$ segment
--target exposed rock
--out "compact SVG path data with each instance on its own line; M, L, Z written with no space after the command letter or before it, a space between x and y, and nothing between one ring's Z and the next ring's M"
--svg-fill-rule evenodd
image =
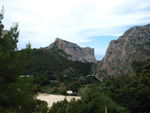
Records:
M8 33L8 30L3 30L2 33L4 35Z
M52 44L51 43L49 47L48 45L48 49L51 50L56 50L60 52L58 53L69 60L74 61L85 62L83 63L88 62L92 62L96 63L96 60L94 54L94 50L93 48L85 47L87 48L82 48L76 44L70 42L57 38ZM62 51L59 51L60 50Z
M62 74L64 74L64 75L69 73L70 72L74 72L75 70L73 68L69 67L69 68L63 71Z
M143 26L138 26L131 28L124 33L123 36L121 36L116 40L111 41L107 50L105 56L102 61L102 62L99 63L100 68L99 72L103 75L109 74L110 75L118 75L122 73L129 74L133 73L133 69L131 65L133 62L134 61L144 61L148 59L150 59L150 24Z
M8 31L9 30L3 30L2 33L2 37L1 35L2 39L6 33L7 35Z

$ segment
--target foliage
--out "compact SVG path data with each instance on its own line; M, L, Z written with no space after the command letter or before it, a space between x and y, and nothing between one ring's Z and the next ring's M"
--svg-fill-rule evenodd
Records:
M76 100L74 99L69 102L65 99L66 100L60 102L54 103L52 107L50 108L49 113L107 113L129 113L127 112L136 113L149 113L150 103L150 60L139 62L135 61L132 65L134 69L134 73L129 76L123 74L123 73L119 76L108 76L99 84L95 77L87 76L90 73L91 67L93 64L89 63L73 62L68 60L61 56L55 51L50 51L45 48L31 50L31 45L27 44L25 49L17 52L17 45L19 33L18 28L18 24L14 24L7 33L3 33L4 24L2 24L3 14L3 8L0 15L0 112L5 113L26 113L37 112L46 113L48 110L46 102L35 99L34 95L38 92L48 92L53 93L66 94L66 91L69 90L76 92L84 85L91 83L87 88L82 89L81 100ZM32 77L26 77L20 78L21 73L23 75L35 75ZM94 65L92 70L95 70ZM95 85L92 83L98 83ZM30 59L31 54L31 61Z
M83 85L92 84L96 83L99 84L100 82L97 78L92 76L88 76L88 78L87 76L85 80L81 80L80 83Z
M108 112L113 113L119 113L123 111L123 108L113 102L109 97L105 95L101 92L99 87L96 86L98 85L90 85L87 89L87 91L86 89L84 94L83 92L82 98L81 96L84 107L84 113L86 112L87 113L105 113L106 108L108 113L110 113Z
M66 113L83 113L83 104L81 100L77 100L73 99L68 103L68 106L66 110Z
M33 75L33 77L25 78L30 80L21 81L25 82L32 81L29 83L33 84L31 86L39 85L38 90L36 91L40 91L46 93L51 93L66 94L66 90L72 90L78 92L79 89L81 85L92 83L98 80L96 78L96 80L91 77L92 78L86 78L85 76L89 74L91 72L91 68L92 64L90 63L86 63L76 62L70 61L63 57L58 54L57 51L50 51L46 48L42 48L38 49L34 49L32 50L31 59L30 61L26 62L25 71L21 74L24 75ZM61 88L59 88L62 82L63 83L64 83L65 88L66 86L65 90L61 90ZM72 83L76 82L77 81L78 81L76 85L73 86ZM85 78L85 80L80 80L81 76Z
M85 91L81 93L83 94L81 96L81 100L73 100L70 102L68 102L65 112L66 113L105 113L107 109L107 113L130 113L128 112L135 113L149 113L150 111L149 109L150 107L150 60L146 60L148 61L140 62L134 62L133 66L134 66L135 73L129 76L122 73L120 76L106 76L108 77L104 78L104 81L99 84L94 85L90 85L86 88L84 89ZM57 107L54 108L57 109Z
M64 83L60 83L60 87L58 88L59 94L65 95L67 91L66 89L66 85L65 87Z
M78 91L81 86L80 82L79 81L76 81L72 82L70 85L69 83L69 88L68 89L73 91L74 92L78 92Z
M150 60L143 62L134 62L134 64L132 65L137 66L133 69L135 70L135 74L129 76L123 75L121 75L117 77L113 76L108 76L110 77L106 78L103 84L101 84L102 92L104 92L109 95L112 99L120 105L121 105L128 108L131 113L149 113L150 111L149 109L150 105L150 68Z
M53 104L53 105L50 109L48 113L66 113L66 111L68 104L68 102L65 98L64 101L61 101Z
M17 50L17 45L19 33L18 28L18 24L15 24L10 28L11 29L4 34L3 31L4 25L3 25L1 20L3 19L3 12L1 12L0 15L0 112L15 113L23 113L40 112L44 106L45 107L46 107L46 103L34 99L34 93L33 93L31 88L27 87L27 85L20 83L20 75L23 70L24 70L25 63L28 59L29 60L31 52L31 46L29 43L24 50L22 50L19 52L15 51Z
M84 76L89 74L91 67L91 63L90 63L72 62L61 56L56 52L54 51L50 51L45 48L40 48L42 49L33 49L32 51L31 60L27 63L25 72L22 74L27 75L35 75L33 76L39 75L43 75L51 77L49 78L51 79L55 79L61 76L68 75L69 80L73 77L77 76L78 77L82 75ZM60 78L59 78L63 83L64 80ZM70 72L72 73L69 73ZM63 72L63 75L62 74Z
M81 100L76 100L74 99L67 103L66 100L53 104L53 105L50 109L49 113L63 113L61 112L66 113L105 113L107 111L109 113L117 113L124 112L125 109L122 107L121 107L113 102L109 97L100 92L99 88L94 85L92 85L88 87L82 95L81 98Z

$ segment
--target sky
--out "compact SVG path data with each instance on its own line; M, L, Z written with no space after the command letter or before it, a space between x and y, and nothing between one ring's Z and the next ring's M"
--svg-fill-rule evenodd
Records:
M3 22L6 30L9 30L10 26L12 26L14 22L18 22L20 31L18 46L18 50L19 49L25 48L26 44L30 41L32 48L36 48L45 47L51 44L58 37L65 40L75 43L82 47L89 47L94 48L97 60L101 60L105 54L110 41L118 38L128 29L134 26L140 26L145 25L150 23L150 0L0 0L0 7L4 6L5 10Z

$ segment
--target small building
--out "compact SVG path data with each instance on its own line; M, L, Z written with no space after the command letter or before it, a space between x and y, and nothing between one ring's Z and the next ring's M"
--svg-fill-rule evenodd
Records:
M66 92L68 93L66 94L72 95L73 93L71 90Z

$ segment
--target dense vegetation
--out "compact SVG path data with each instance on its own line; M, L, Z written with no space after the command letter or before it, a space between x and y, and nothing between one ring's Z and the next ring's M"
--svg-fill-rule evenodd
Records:
M54 103L50 110L49 109L49 113L107 113L105 112L112 113L117 113L126 112L128 111L124 108L113 102L108 96L104 95L101 91L99 87L97 87L97 84L92 84L94 85L90 85L81 95L81 100L72 100L71 102L67 102L67 100L62 101L60 102Z
M3 8L2 11L0 13L0 113L23 113L40 112L45 112L47 109L46 103L41 101L37 100L34 99L34 92L32 92L32 88L29 88L28 86L21 83L20 82L20 75L24 68L25 64L25 63L29 58L31 51L31 46L29 43L26 47L26 49L20 51L20 53L18 53L14 50L17 48L18 36L19 35L18 26L17 24L14 24L6 34L1 33L3 32L4 25L2 24L3 14Z
M31 59L27 64L25 72L22 74L31 75L35 75L33 76L42 75L48 76L52 79L60 79L60 81L64 81L63 80L61 77L61 76L68 75L67 81L69 78L69 82L73 77L79 78L80 76L84 76L88 75L91 69L91 63L90 63L72 62L61 56L55 51L50 51L44 48L42 49L33 49L32 52Z
M102 83L94 85L89 85L89 87L85 90L81 96L81 100L73 100L70 102L65 101L67 100L53 104L52 108L50 109L49 113L53 113L53 111L57 111L54 113L106 113L106 109L108 113L130 113L128 112L135 113L149 113L150 111L150 64L150 60L143 62L134 62L133 65L135 72L135 73L129 76L123 74L119 76L107 76Z
M133 62L132 66L134 67L134 73L130 76L122 74L119 76L106 76L102 82L98 82L95 77L87 76L90 72L92 64L88 63L73 62L69 61L61 56L55 51L49 51L44 48L31 50L31 45L27 44L26 48L20 51L14 51L17 47L18 37L19 34L18 29L18 25L14 24L6 34L2 34L4 26L2 23L3 15L3 9L0 14L0 113L46 113L47 111L50 113L114 113L150 113L150 60L143 62ZM43 92L65 94L67 90L72 90L75 92L80 92L81 100L72 100L70 103L66 100L56 103L48 110L46 102L34 99L37 92ZM20 77L21 73L23 75L34 75L31 77L25 77L27 76Z
M23 78L22 81L24 83L30 84L30 86L34 86L34 91L46 93L50 93L65 94L67 90L71 90L75 92L78 92L79 88L84 85L94 83L98 83L98 81L95 77L87 76L88 75L91 73L91 69L92 63L88 63L76 62L70 61L58 54L58 52L64 52L62 51L50 51L45 48L40 48L42 49L32 49L31 59L27 62L26 63L26 67L24 73L21 74L24 75L33 75L33 76L28 78L26 77Z

